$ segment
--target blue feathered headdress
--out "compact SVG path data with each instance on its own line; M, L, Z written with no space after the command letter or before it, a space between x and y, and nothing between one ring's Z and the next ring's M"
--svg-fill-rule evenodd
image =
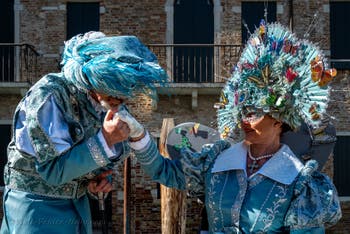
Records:
M327 69L326 61L322 53L317 46L306 40L300 40L286 28L277 23L267 24L262 21L259 27L249 39L232 76L222 91L220 102L216 105L219 107L218 114L218 127L223 137L228 135L240 124L242 117L242 113L252 110L259 110L259 112L265 113L287 124L293 129L297 129L304 120L309 126L317 127L321 122L322 118L325 113L329 97L329 91L328 84L336 74L336 69Z
M123 97L129 98L134 96L135 93L144 93L152 98L156 98L154 83L159 83L163 86L167 81L167 74L159 65L156 56L134 36L118 36L108 37L100 32L89 32L87 33L78 35L66 42L62 62L62 71L67 79L71 81L74 85L83 90L92 90L105 95Z

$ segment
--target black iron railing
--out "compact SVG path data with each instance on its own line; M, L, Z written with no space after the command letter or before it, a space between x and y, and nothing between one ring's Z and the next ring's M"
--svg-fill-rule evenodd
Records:
M28 44L10 43L0 43L0 82L25 82L32 83L37 76L38 69L37 66L37 59L39 55L34 48L34 46Z
M205 83L224 82L230 75L234 66L238 61L241 51L241 45L211 44L150 44L148 46L158 58L160 65L167 70L172 82L179 83Z

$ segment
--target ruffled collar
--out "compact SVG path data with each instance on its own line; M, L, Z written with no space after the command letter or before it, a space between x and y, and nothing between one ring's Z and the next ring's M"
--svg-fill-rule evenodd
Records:
M265 176L273 180L287 185L291 184L304 166L300 161L294 154L287 145L283 144L279 151L258 170L255 174L260 174ZM211 172L213 173L226 171L231 170L244 170L246 173L246 161L247 149L246 145L242 142L234 145L229 148L221 153L216 160L214 164Z

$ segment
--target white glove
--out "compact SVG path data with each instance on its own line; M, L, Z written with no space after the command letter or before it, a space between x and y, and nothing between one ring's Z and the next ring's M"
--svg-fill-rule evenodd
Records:
M144 133L144 127L132 116L131 116L129 112L124 109L123 109L121 110L120 110L114 114L114 118L120 118L122 121L127 123L130 130L130 132L129 136L132 138L137 138L141 137Z

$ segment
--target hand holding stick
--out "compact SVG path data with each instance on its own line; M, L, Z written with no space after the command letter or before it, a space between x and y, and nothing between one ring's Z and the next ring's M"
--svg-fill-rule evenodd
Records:
M112 185L106 177L112 174L112 170L109 170L102 173L89 183L88 188L91 193L97 194L98 198L99 209L101 217L102 225L102 232L103 234L107 234L108 232L108 225L107 218L105 210L105 201L104 201L108 194L112 189Z

